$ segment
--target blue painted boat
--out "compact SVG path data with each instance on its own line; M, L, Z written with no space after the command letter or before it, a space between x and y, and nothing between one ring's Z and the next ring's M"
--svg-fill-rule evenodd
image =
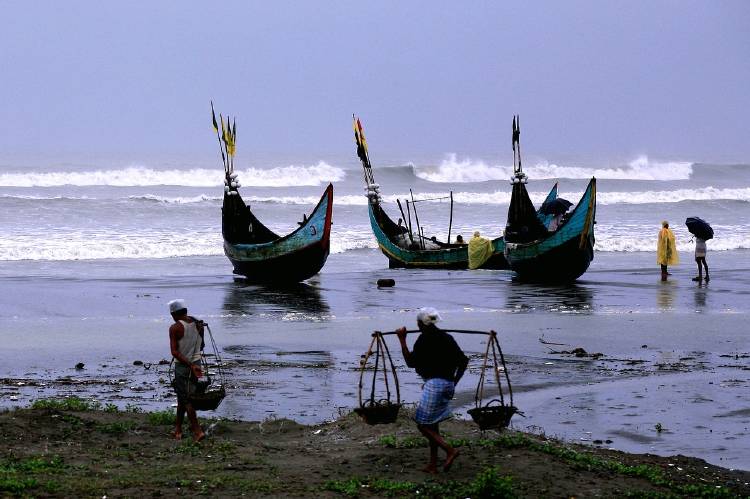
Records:
M507 240L505 247L505 256L511 269L524 281L557 283L574 281L587 270L594 256L593 250L595 242L594 230L596 207L596 179L592 178L579 202L566 221L555 231L537 240L515 243Z
M234 267L234 273L246 277L249 281L279 284L300 282L313 276L319 272L325 263L329 254L333 199L333 186L329 184L316 207L297 229L285 236L277 235L260 222L246 205L235 188L225 192L222 209L222 232L224 240L224 251Z
M522 281L554 283L574 281L587 270L594 256L593 250L595 242L594 232L596 209L596 178L591 179L583 195L573 211L567 214L556 230L548 231L550 220L540 216L539 212L535 210L526 190L527 179L522 170L520 155L519 130L516 117L514 117L513 128L514 170L513 188L505 234L505 245L504 254L509 266ZM557 193L556 184L553 190Z
M359 120L354 116L354 133L358 156L363 165L368 196L368 211L372 229L381 250L388 259L390 268L467 269L468 265L468 248L466 244L458 244L436 240L426 241L429 246L437 246L428 250L419 240L420 235L410 232L407 228L396 223L391 219L382 207L379 191L379 185L375 183L363 130ZM489 269L508 269L507 263L503 255L504 243L502 236L492 240L493 254L480 268Z
M222 229L224 252L232 264L234 273L246 277L248 281L278 285L297 283L307 279L318 273L325 263L329 254L333 199L333 186L329 184L314 210L299 223L300 227L287 235L281 236L273 232L258 220L243 200L238 190L240 185L234 172L234 162L236 139L236 121L220 114L218 122L211 101L212 124L217 136L225 173L222 212Z

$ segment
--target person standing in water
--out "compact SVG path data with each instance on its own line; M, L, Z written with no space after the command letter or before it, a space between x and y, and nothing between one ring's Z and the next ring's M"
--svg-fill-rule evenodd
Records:
M710 278L709 275L709 270L708 266L706 262L706 256L707 248L706 241L696 236L695 256L695 260L697 264L698 270L698 276L692 279L694 280L692 281L701 282L703 274L703 269L705 269L705 282L709 282Z
M417 326L421 333L410 352L406 342L406 328L402 327L396 331L407 366L415 369L425 381L421 398L418 404L415 416L418 430L428 439L430 447L430 461L423 471L433 474L437 473L438 447L447 452L443 470L447 472L460 452L447 443L442 437L439 430L439 423L451 416L450 403L454 395L456 383L461 379L468 365L468 359L452 336L438 328L435 323L441 319L435 308L422 308L417 315Z
M196 383L202 375L201 362L201 353L204 347L204 331L203 322L187 315L187 307L184 300L177 299L169 302L169 311L175 322L169 327L170 349L175 362L174 377L172 385L176 393L178 402L175 423L174 438L179 441L182 437L182 426L185 414L187 414L194 441L198 442L204 439L205 435L198 421L196 412L188 397L196 391Z
M669 274L668 271L668 266L673 265L677 265L679 262L679 256L677 251L674 233L669 229L669 225L667 221L662 221L662 228L658 235L657 252L657 262L661 268L661 280L666 281Z

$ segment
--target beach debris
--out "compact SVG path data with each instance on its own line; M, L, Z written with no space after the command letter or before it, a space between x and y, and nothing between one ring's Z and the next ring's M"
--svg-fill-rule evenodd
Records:
M558 343L547 341L543 338L545 337L543 336L539 338L539 342L546 345L565 346L567 346L567 344L562 343Z
M377 281L377 285L379 288L382 287L391 287L395 286L395 280L393 279L388 278L384 278L382 279L378 279Z
M83 362L80 362L76 364L75 367L76 370L83 370L85 365Z
M587 357L595 360L605 356L601 353L589 353L581 347L577 347L572 350L566 351L565 350L561 351L553 351L550 353L557 354L562 354L573 355L579 358Z
M144 364L143 361L139 360L135 360L133 363L134 366L142 366Z

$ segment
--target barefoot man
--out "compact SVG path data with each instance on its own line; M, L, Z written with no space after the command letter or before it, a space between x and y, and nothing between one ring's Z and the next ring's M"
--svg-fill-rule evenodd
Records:
M406 328L402 327L397 332L403 355L408 366L414 369L425 381L421 398L418 404L415 419L419 431L428 439L430 446L430 460L424 471L432 474L437 473L437 464L438 448L442 448L447 454L443 470L448 471L459 452L442 438L439 431L438 423L452 416L449 405L454 393L455 385L462 377L468 364L468 359L459 347L453 337L438 328L435 323L441 319L435 308L422 308L418 313L417 324L421 333L410 352L406 343Z
M195 391L195 383L202 374L200 363L202 350L204 346L203 336L204 334L203 323L187 315L187 307L184 300L178 299L169 302L169 310L175 323L170 326L169 332L171 353L175 361L174 379L172 385L177 395L178 401L174 437L179 441L182 437L182 425L185 413L187 414L194 440L198 442L205 438L205 434L202 430L197 418L196 412L189 400L189 395Z

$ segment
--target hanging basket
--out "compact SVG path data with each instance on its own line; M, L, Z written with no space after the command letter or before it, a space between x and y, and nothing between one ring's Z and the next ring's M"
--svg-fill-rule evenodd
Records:
M200 367L205 375L205 379L201 379L194 382L194 391L188 395L187 399L196 411L207 411L216 410L226 396L226 376L223 367L223 363L209 326L204 322L203 324L207 331L213 351L213 355L208 355L201 352ZM170 386L174 380L174 365L175 361L173 357L169 370ZM213 357L213 361L209 363L207 357Z
M519 410L514 406L502 405L500 399L494 399L484 406L470 409L468 413L481 430L496 429L500 430L508 427L512 416ZM496 402L498 405L490 405Z
M354 409L355 413L362 417L364 422L369 425L388 424L395 422L401 407L400 398L400 389L397 374L385 340L380 332L375 332L370 346L361 361L360 368L359 391L359 407ZM364 376L367 371L372 371L372 379L369 399L364 400L362 396ZM376 399L376 385L380 373L386 394L386 398ZM392 402L390 388L392 382L395 389L397 398ZM374 356L374 362L372 367L368 369L368 360ZM390 365L390 373L388 368Z
M196 411L205 411L217 409L220 404L227 394L223 386L206 391L202 393L196 393L187 398Z
M482 431L490 429L501 430L508 427L512 416L520 411L513 405L513 393L503 353L495 331L490 331L488 335L487 347L485 353L478 383L475 394L475 407L467 412ZM491 400L483 406L481 402L484 397L484 389L488 368L493 371L499 398ZM500 376L499 371L503 371L504 377ZM505 384L505 395L503 388Z
M381 400L371 404L368 400L362 407L354 408L354 412L362 417L365 422L370 425L387 424L394 423L398 416L401 405L400 403L396 403L386 400Z

